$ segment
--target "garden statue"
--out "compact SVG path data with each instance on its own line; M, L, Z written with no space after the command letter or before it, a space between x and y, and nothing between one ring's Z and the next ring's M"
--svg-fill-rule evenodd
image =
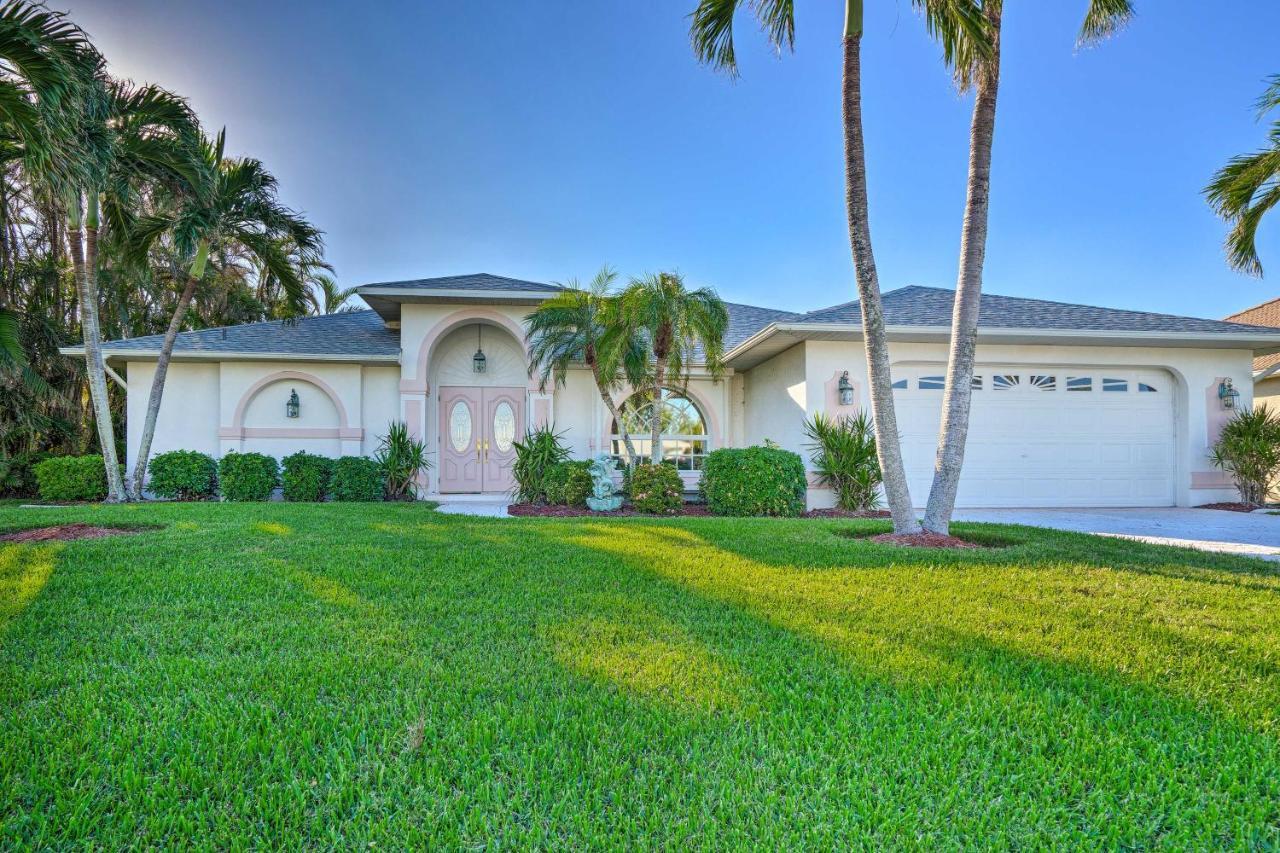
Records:
M613 458L607 454L601 453L592 461L588 469L593 481L592 496L586 497L586 502L589 508L595 511L616 511L622 506L622 496L615 493L613 479L616 469L616 464Z

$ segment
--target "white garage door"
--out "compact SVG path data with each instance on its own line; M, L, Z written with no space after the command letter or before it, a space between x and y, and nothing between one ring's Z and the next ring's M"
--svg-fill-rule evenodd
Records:
M1117 369L980 365L975 374L971 423L957 503L960 507L1114 506L1161 506L1174 504L1174 383L1166 372ZM943 365L895 368L893 375L899 424L913 500L923 507L931 484L943 392Z

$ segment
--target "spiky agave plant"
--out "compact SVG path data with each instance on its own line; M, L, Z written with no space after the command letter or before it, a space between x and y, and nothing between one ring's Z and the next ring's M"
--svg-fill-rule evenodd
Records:
M387 500L411 500L417 498L417 482L419 474L431 468L427 456L425 443L413 437L405 423L400 420L389 423L387 434L381 439L379 448L374 458L381 468L385 478Z

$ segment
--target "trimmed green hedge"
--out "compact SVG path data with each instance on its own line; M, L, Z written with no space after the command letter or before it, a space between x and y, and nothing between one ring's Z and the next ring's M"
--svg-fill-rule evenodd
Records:
M178 450L159 454L152 458L148 466L150 475L148 487L152 493L161 497L178 500L199 500L213 497L217 490L217 464L211 456L195 451Z
M798 454L777 448L755 446L746 448L726 448L713 451L705 461L699 490L712 514L731 516L797 516L805 511L806 477L803 460Z
M552 504L572 506L584 506L586 499L592 492L593 480L588 470L591 463L587 461L568 461L554 464L545 472L543 479L543 486L548 502Z
M333 500L343 502L370 502L383 500L385 496L385 477L381 465L375 460L362 456L344 456L335 461L333 470L332 483Z
M683 504L683 483L674 465L662 463L655 465L642 462L631 471L629 483L631 501L637 511L655 514L673 514L679 511Z
M218 472L222 495L227 501L265 501L269 499L279 480L279 466L274 458L258 453L242 453L230 452L220 460Z
M330 491L334 468L334 460L327 457L300 451L283 459L283 472L282 479L284 500L294 502L319 502L324 500Z
M98 455L56 457L44 460L33 467L41 499L52 501L101 501L107 496L107 482L103 457Z

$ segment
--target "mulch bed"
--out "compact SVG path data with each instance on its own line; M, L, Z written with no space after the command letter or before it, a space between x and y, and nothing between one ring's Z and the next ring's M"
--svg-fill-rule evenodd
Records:
M979 548L984 546L953 536L926 532L914 534L896 534L888 533L869 537L867 541L883 544L911 547L930 548L965 549Z
M711 515L704 504L685 504L681 511L669 515L661 516L638 512L628 503L615 512L597 512L584 507L521 503L509 505L507 511L512 516L543 517L618 517L622 516L665 517L695 516L699 517Z
M879 519L892 517L888 510L873 510L851 511L834 508L814 509L804 513L804 518L871 519Z
M82 523L74 523L62 525L31 529L0 535L0 542L27 542L68 541L101 538L118 535L126 535L140 533L142 529L119 528L95 526Z
M1197 506L1196 508L1226 511L1250 513L1263 507L1247 503L1237 502L1220 502L1218 503L1211 503Z

